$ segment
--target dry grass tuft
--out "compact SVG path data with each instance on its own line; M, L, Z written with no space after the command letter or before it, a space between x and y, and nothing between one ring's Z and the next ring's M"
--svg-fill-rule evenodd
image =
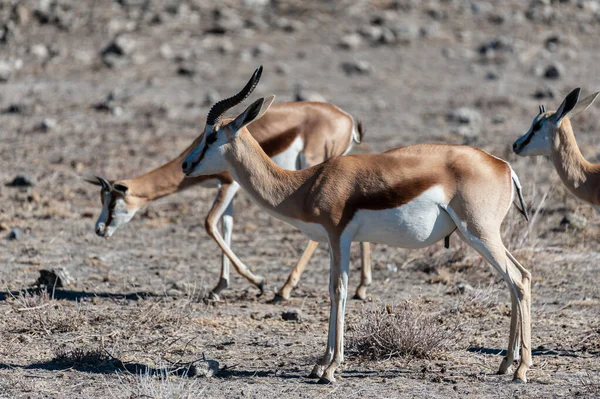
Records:
M167 372L157 373L147 369L145 372L136 374L132 382L130 376L118 374L120 385L114 390L109 387L112 398L120 398L124 397L135 398L170 399L188 399L201 397L204 389L200 385L199 380L193 379L176 377L168 374Z
M579 380L583 389L584 393L593 395L595 397L600 394L600 374L594 374L588 370L587 370L584 375L579 377Z
M430 359L438 357L454 337L458 326L450 327L444 325L441 318L435 316L425 305L423 301L412 302L406 301L398 306L385 305L380 304L363 308L362 314L359 321L349 326L347 348L350 353L355 353L359 356L377 360L388 359L392 357L402 357L406 359Z

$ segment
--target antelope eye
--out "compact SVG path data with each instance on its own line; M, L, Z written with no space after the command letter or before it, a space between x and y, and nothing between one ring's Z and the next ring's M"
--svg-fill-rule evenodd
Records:
M210 135L208 135L206 140L207 144L210 144L214 143L217 139L216 134L214 133Z
M540 119L533 127L532 131L534 132L540 129L543 121L543 119Z

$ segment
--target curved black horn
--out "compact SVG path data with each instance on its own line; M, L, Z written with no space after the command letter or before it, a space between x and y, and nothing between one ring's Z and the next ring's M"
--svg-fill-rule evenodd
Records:
M219 122L224 113L247 98L250 95L257 85L261 76L263 68L261 64L256 70L248 82L240 92L233 96L220 101L213 105L208 114L207 119L207 125L214 125Z
M543 107L541 104L539 107L539 114L541 114L545 111L543 111Z
M104 178L99 176L95 176L96 178L100 183L103 189L107 191L112 191L112 185L108 180Z

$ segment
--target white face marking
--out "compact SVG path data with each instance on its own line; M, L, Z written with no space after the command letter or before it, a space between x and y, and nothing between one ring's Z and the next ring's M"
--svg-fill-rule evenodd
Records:
M96 223L96 234L107 238L112 236L116 229L130 221L138 209L128 210L125 200L122 198L117 198L113 200L112 196L112 192L107 191L103 191L104 201L101 213ZM114 206L111 210L111 205Z
M182 168L188 177L194 177L202 175L207 175L219 173L227 170L228 166L223 156L224 151L223 146L228 143L227 134L221 129L214 131L212 125L207 125L203 139L199 144L184 160L182 165L189 168Z
M301 137L296 137L295 139L287 149L271 158L277 165L284 169L291 170L299 170L302 166L302 162L299 162L299 157L301 153L304 149L304 142Z
M403 206L384 210L358 210L346 229L350 232L355 230L353 241L360 241L386 244L392 246L406 248L422 248L432 245L452 233L456 227L450 216L443 210L447 205L444 191L441 186L434 186Z
M551 151L551 144L550 139L552 131L555 127L553 122L544 113L534 118L533 122L526 134L519 138L513 145L513 149L515 153L521 156L529 156L550 155Z

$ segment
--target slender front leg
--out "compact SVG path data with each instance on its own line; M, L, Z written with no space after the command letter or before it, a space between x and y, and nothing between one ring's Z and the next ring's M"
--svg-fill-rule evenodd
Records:
M223 184L220 188L214 203L205 220L205 227L207 232L217 243L221 249L230 260L238 273L260 289L261 295L264 291L264 278L259 276L255 276L247 267L233 252L224 240L216 227L218 221L232 200L239 189L239 185L235 182ZM218 300L220 291L222 288L220 283L214 288L210 294L211 298ZM221 276L225 275L222 269Z
M276 295L272 302L278 302L286 300L289 300L292 290L296 287L305 268L315 251L318 246L318 242L310 240L308 244L301 257L294 268L291 272L286 282Z
M331 358L331 361L318 382L326 384L335 382L334 373L344 360L344 320L347 295L347 287L349 270L350 250L351 240L337 240L333 239L329 241L332 261L331 268L333 271L331 284L333 289L332 308L331 317L334 321L333 325L330 321L330 328L327 353L321 360L317 366L321 366L326 359ZM331 346L333 346L333 357L330 356Z
M358 299L365 300L367 287L371 285L372 281L371 266L371 261L370 246L368 242L361 242L361 281L358 287L354 296L354 299Z
M229 276L230 264L230 259L226 256L225 252L222 252L222 263L220 277L218 284L211 292L212 299L218 300L219 293L223 290L228 288L230 280ZM221 223L225 244L231 248L231 243L233 223L233 200L231 200L227 206L224 213L221 218Z

